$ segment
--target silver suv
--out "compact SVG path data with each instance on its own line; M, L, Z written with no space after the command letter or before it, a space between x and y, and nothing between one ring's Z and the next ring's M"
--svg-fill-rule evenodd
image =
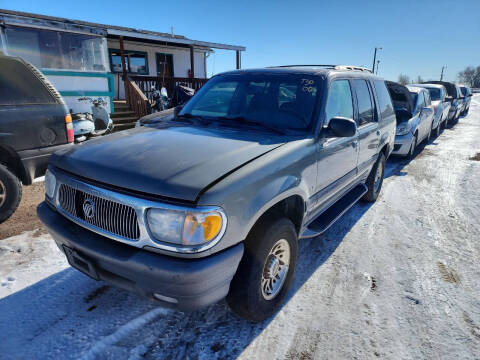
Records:
M38 208L38 215L72 266L97 280L101 279L160 301L165 304L185 311L208 305L225 297L233 310L245 318L255 321L264 320L280 307L290 287L296 266L299 238L317 237L359 200L375 201L381 190L386 160L393 149L395 133L395 113L384 81L366 69L347 66L289 66L264 69L233 71L214 76L174 117L98 139L52 157L46 181L46 199Z

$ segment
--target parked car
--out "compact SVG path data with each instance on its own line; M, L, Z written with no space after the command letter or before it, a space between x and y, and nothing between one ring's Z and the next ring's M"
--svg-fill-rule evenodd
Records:
M281 305L291 284L296 264L299 238L314 237L322 233L358 200L375 201L380 193L386 161L393 148L395 133L395 114L385 82L367 69L341 66L289 66L264 69L232 71L215 76L206 83L170 122L161 121L94 140L52 156L46 181L46 200L37 208L38 215L72 266L95 279L101 279L183 310L190 310L211 304L225 297L233 310L245 318L258 322L272 315Z
M462 111L462 115L466 115L468 114L472 96L473 96L470 88L466 86L460 85L462 86L459 86L463 96L464 96L464 102Z
M455 84L449 82L439 81L429 81L422 84L437 84L445 86L447 90L447 95L446 100L450 102L451 104L448 121L451 123L455 122L459 119L461 112L463 108L463 96L459 87Z
M412 158L418 145L424 140L430 138L432 131L434 112L431 102L429 93L427 89L413 86L404 86L398 83L387 81L386 83L392 99L396 114L397 124L395 140L395 145L392 154Z
M73 128L68 110L60 95L42 74L35 67L19 58L5 56L0 54L0 223L9 218L14 212L20 203L22 192L22 183L29 186L34 178L43 176L47 168L49 155L53 152L70 146L73 141Z
M422 87L427 89L430 95L431 100L434 111L434 124L435 134L437 137L440 133L440 125L445 128L448 124L449 112L451 107L451 103L446 100L447 93L446 89L443 85L433 84L412 84L412 86Z

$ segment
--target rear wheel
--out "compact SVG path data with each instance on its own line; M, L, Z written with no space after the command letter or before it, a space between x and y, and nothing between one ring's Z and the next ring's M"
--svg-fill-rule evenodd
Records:
M417 142L418 134L416 133L412 141L412 143L408 155L407 153L407 158L409 159L413 159L413 157L414 157L417 144Z
M240 316L251 321L261 321L269 317L280 308L287 294L292 281L296 263L298 249L297 238L297 233L293 224L289 219L284 217L278 218L271 216L256 225L245 242L245 252L235 275L231 283L227 301L231 309Z
M378 158L367 179L366 184L368 190L362 198L363 201L372 202L376 200L380 192L384 177L385 163L386 162L385 155L381 152Z
M22 187L20 182L18 178L5 166L0 164L0 223L1 223L8 219L14 212L17 208L20 202L22 194Z
M441 127L441 126L443 119L440 119L436 129L435 136L436 137L438 137L440 135Z

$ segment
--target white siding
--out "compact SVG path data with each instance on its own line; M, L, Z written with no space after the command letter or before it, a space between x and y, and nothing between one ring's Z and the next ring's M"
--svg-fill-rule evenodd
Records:
M190 68L190 50L187 48L172 47L153 44L143 43L128 41L124 41L124 50L133 50L147 52L149 76L157 76L156 59L156 53L164 53L173 55L173 65L174 77L188 77L188 71ZM205 59L205 49L195 49L194 57L195 73L195 78L206 78ZM124 99L124 92L123 83L120 77L120 75L116 74L114 83L115 85L115 98ZM120 49L119 41L117 40L108 39L107 44L109 49Z

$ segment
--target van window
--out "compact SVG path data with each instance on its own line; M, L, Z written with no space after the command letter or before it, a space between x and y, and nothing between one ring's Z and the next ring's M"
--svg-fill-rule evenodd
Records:
M352 83L356 93L358 108L358 117L357 122L358 126L360 126L374 121L374 109L373 104L368 86L365 80L353 80Z
M374 80L373 82L378 101L379 110L381 118L385 118L394 114L394 111L390 94L386 86L384 81L380 80Z
M348 118L353 119L353 106L352 95L350 85L348 80L337 80L330 85L327 103L325 112L326 114L326 124L334 117L344 117Z
M0 105L43 104L54 104L58 103L45 86L29 68L19 60L0 56Z

